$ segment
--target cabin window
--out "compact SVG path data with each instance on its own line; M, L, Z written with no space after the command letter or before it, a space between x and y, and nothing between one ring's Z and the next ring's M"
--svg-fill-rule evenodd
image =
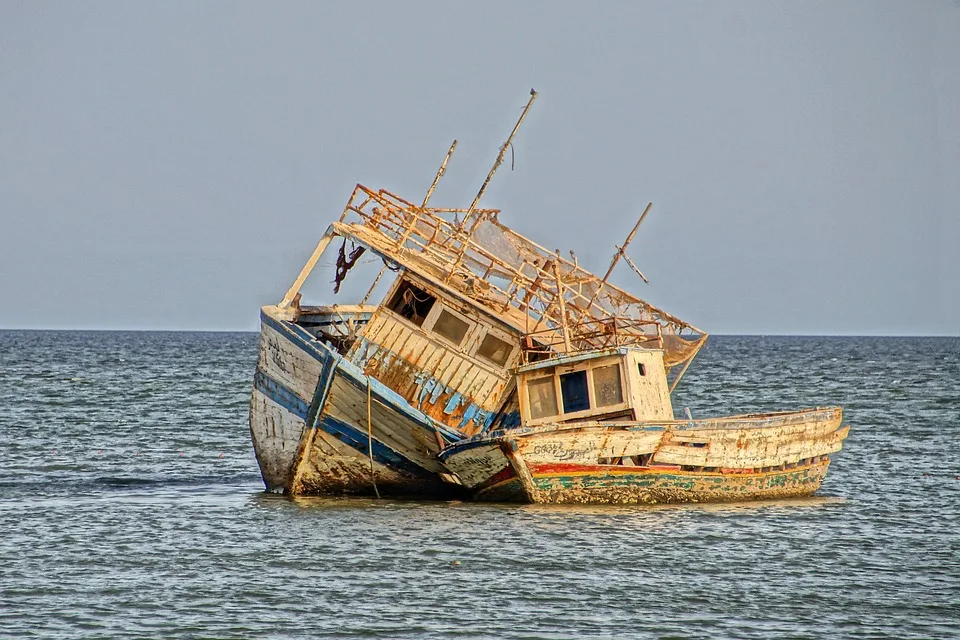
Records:
M593 377L595 402L597 407L602 407L621 404L623 400L619 363L608 366L593 368Z
M536 419L554 416L558 414L557 402L553 376L528 381L527 387L530 411L530 415L532 419Z
M421 326L436 301L434 297L422 289L404 280L394 294L388 306L390 310L409 320L417 326Z
M572 413L589 409L590 407L587 384L587 371L576 371L560 375L560 382L564 413Z
M476 352L477 355L501 367L505 366L512 352L512 345L487 331Z
M639 375L641 376L645 376L646 374L645 365L642 363L638 363L638 367Z
M470 327L469 323L461 319L446 309L442 309L434 324L433 329L434 332L459 346Z
M610 357L583 363L565 364L549 369L537 369L537 378L531 379L522 374L523 383L529 388L527 406L524 410L524 419L535 421L559 415L560 420L572 420L585 419L589 416L598 416L607 421L629 420L633 414L628 404L620 362ZM545 403L549 396L549 409L543 409L539 406Z

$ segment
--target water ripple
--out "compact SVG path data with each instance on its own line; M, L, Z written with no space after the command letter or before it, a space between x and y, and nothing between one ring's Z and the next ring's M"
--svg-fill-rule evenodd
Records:
M245 417L257 346L254 334L0 332L0 445L4 454L0 502L0 635L20 637L427 638L960 638L960 339L718 337L699 356L676 395L675 405L698 416L842 404L852 430L818 497L763 503L642 507L566 507L282 497L262 493Z

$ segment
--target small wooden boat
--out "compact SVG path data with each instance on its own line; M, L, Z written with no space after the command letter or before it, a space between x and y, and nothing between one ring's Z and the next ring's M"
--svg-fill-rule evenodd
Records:
M643 277L624 252L651 207L646 208L602 277L530 240L499 222L499 210L478 208L478 203L536 96L534 92L471 205L463 210L427 206L456 145L455 140L420 205L388 192L357 185L339 219L332 223L281 302L261 308L259 355L250 404L250 433L267 490L297 494L358 494L443 497L471 494L479 499L543 502L648 502L736 499L810 494L820 485L829 459L845 435L839 408L703 420L675 420L669 397L707 338L706 333L611 284L608 279L621 258ZM334 294L363 254L383 262L364 295L345 304L301 305L301 288L318 261L339 238ZM376 304L368 304L385 274L392 278Z
M839 450L849 428L841 426L842 410L833 408L679 421L673 419L661 350L624 348L583 353L544 360L519 368L520 412L525 426L485 433L449 446L440 453L441 460L479 500L548 503L572 503L617 504L738 501L810 495L819 488L829 466L829 454Z

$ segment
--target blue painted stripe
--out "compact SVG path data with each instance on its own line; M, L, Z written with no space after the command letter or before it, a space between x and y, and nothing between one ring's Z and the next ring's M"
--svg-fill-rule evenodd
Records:
M335 367L346 381L366 394L367 377L360 367L327 347L327 345L317 340L308 332L294 323L278 320L261 311L261 321L289 339L293 343L332 371ZM406 399L376 379L370 377L371 394L378 402L406 416L419 426L433 434L436 430L446 441L453 442L462 440L464 436L410 405Z
M325 344L317 340L308 332L294 323L278 320L261 311L261 321L286 337L299 347L310 356L322 363L326 363L339 355L330 350Z
M367 433L358 429L352 425L329 416L324 416L318 425L325 432L335 436L340 440L367 456L371 455ZM383 465L405 473L423 477L434 477L433 473L426 470L377 440L372 440L373 457L375 461Z
M419 371L415 381L419 389L416 408L404 399L403 403L419 411L427 397L430 404L435 404L443 393L451 393L444 406L443 413L451 416L463 405L466 417L460 421L458 428L463 429L471 420L481 429L488 427L496 412L488 412L470 398L448 387L438 379L428 375L423 371ZM358 367L361 371L367 361L381 353L385 354L381 357L382 366L388 367L395 361L401 360L410 363L399 354L364 338L360 338L358 347L354 352L353 359L344 361ZM457 441L463 439L463 435L442 422L428 416L429 421L439 425L438 429L449 441Z
M309 405L294 392L282 384L273 379L259 369L255 372L254 381L254 387L271 400L305 421L308 414Z
M307 422L310 427L315 428L317 424L318 417L326 404L330 389L336 374L336 359L330 358L324 365L320 374L308 417Z
M300 418L306 421L311 406L284 385L258 369L254 377L255 388L274 402ZM314 426L334 436L363 454L369 456L368 436L366 432L329 416L322 416ZM373 457L376 462L402 472L425 477L433 477L433 473L424 469L412 461L375 439L373 439Z

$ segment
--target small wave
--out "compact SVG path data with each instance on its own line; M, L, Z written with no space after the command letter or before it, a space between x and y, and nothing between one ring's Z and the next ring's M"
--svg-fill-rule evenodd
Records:
M105 489L114 489L119 490L145 488L221 486L243 484L260 481L260 476L253 474L232 474L230 475L208 475L179 477L157 476L102 476L90 478L63 479L57 480L30 480L0 481L0 491L6 491L33 493L69 493Z

